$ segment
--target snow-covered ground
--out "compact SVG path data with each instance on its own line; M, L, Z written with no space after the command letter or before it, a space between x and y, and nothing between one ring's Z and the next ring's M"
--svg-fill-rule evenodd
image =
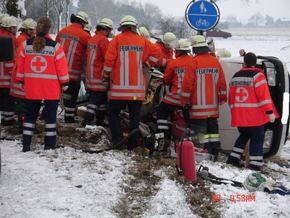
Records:
M112 209L124 197L124 187L130 175L126 173L130 167L134 166L135 162L130 154L120 151L111 151L99 154L90 154L68 147L63 148L52 151L45 151L40 147L33 151L25 153L21 152L21 145L19 141L0 141L2 157L2 171L0 181L0 218L59 218L70 217L74 218L119 217ZM212 192L220 197L220 201L214 203L220 212L222 217L280 217L289 217L290 211L290 195L284 196L259 191L252 193L245 189L228 185L210 184ZM290 32L289 28L280 32L262 33L262 30L254 35L248 30L236 31L231 39L215 39L216 47L228 49L236 57L240 48L254 52L258 55L269 55L278 57L285 62L290 70ZM198 216L193 214L185 197L185 191L177 181L171 179L164 171L160 170L155 174L162 178L158 185L158 190L148 203L150 209L144 212L140 217L170 218L181 217L189 218ZM252 171L246 169L238 169L234 167L226 166L220 162L203 161L203 165L209 167L211 173L217 176L243 182ZM271 170L271 178L282 183L290 189L290 169L269 161L264 164ZM290 164L290 142L287 141L280 157ZM231 198L239 196L241 200L233 202ZM250 199L250 194L255 197Z

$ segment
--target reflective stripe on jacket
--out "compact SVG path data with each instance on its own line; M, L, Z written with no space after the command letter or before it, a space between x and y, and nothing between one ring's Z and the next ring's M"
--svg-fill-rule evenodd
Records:
M139 35L135 33L130 30L126 29L122 33L117 35L112 39L110 43L105 57L104 72L103 77L111 78L110 88L110 92L109 99L124 100L145 100L146 85L146 81L143 72L142 65L147 59L157 64L157 62L160 57L160 52L150 41Z
M56 42L60 43L63 47L64 52L65 52L68 63L69 73L70 79L76 81L80 81L81 79L81 75L85 61L85 55L87 47L88 40L92 37L84 31L81 24L75 22L70 25L64 28L57 34L56 38Z
M217 118L219 115L219 103L227 101L227 90L226 83L223 70L217 58L212 56L207 52L202 54L197 54L193 59L193 72L189 72L185 74L182 86L181 99L181 104L184 105L189 102L191 106L189 112L191 119L205 119L209 117Z
M166 94L162 101L169 104L178 106L182 106L180 100L180 96L184 74L188 71L192 73L193 67L193 57L186 54L187 55L181 55L176 58L176 59L171 61L166 68L163 78L165 84L171 86L170 92Z
M269 122L269 116L265 113L274 113L276 117L280 116L277 113L269 92L268 84L264 74L262 70L258 68L243 68L238 72L234 75L229 84L229 104L231 112L232 118L231 126L237 126L241 127L250 126L259 126Z
M86 63L86 85L90 90L95 91L107 91L107 89L103 86L101 81L104 62L105 56L109 43L109 41L106 35L101 31L96 31L94 36L88 41L88 44L86 54L87 58Z
M20 81L20 82L24 82L24 86L27 99L42 100L58 100L60 97L61 84L64 84L69 82L68 70L66 58L61 45L50 39L45 38L46 42L46 46L41 52L37 53L33 50L32 44L35 37L29 39L22 44L20 48L20 54L18 60L16 79Z

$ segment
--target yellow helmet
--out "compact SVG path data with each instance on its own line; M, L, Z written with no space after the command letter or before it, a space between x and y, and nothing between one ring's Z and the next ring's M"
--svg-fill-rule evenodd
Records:
M101 26L105 28L108 28L112 30L114 29L113 26L113 21L111 19L107 18L103 18L97 25L97 26Z
M21 25L20 29L31 29L35 30L36 28L37 23L33 20L33 19L29 18L25 20L24 20Z
M138 24L137 20L132 16L128 15L124 17L123 17L120 22L120 27L127 25L129 25L137 27Z
M194 35L191 39L192 47L208 47L208 45L204 36L200 35Z
M148 30L146 28L142 26L143 27L139 27L137 30L137 31L139 35L144 37L148 39L150 39L150 34Z
M16 17L12 16L8 17L5 17L3 18L1 23L2 27L17 27L18 25L18 19Z
M180 39L179 41L178 39L177 46L176 45L175 50L185 51L189 51L190 49L190 45L188 41L189 40L184 39Z
M89 18L88 14L82 11L80 13L79 11L76 15L76 17L80 19L86 23L89 23Z
M170 32L166 32L163 36L161 40L164 44L168 44L172 43L172 42L177 40L177 38L174 33Z

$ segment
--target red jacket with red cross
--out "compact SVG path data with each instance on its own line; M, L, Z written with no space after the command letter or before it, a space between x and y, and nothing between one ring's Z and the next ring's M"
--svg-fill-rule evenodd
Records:
M24 86L27 99L36 100L57 100L60 98L61 86L69 82L68 69L66 57L63 50L62 46L49 38L45 37L46 45L44 49L39 52L34 52L32 43L35 37L29 39L22 44L20 48L20 54L18 58L16 79L24 83Z
M238 72L234 75L229 84L229 104L231 112L232 118L232 126L244 127L249 126L258 126L263 125L269 121L269 116L266 114L274 113L277 119L279 116L276 110L272 100L270 94L266 78L262 70L258 68L243 68Z

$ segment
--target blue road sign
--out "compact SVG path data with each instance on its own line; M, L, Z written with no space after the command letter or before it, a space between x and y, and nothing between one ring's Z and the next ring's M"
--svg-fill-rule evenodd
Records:
M205 0L198 0L196 1L192 1L187 7L185 13L185 17L188 24L194 29L198 31L206 31L216 26L218 22L220 17L220 13L216 3Z

